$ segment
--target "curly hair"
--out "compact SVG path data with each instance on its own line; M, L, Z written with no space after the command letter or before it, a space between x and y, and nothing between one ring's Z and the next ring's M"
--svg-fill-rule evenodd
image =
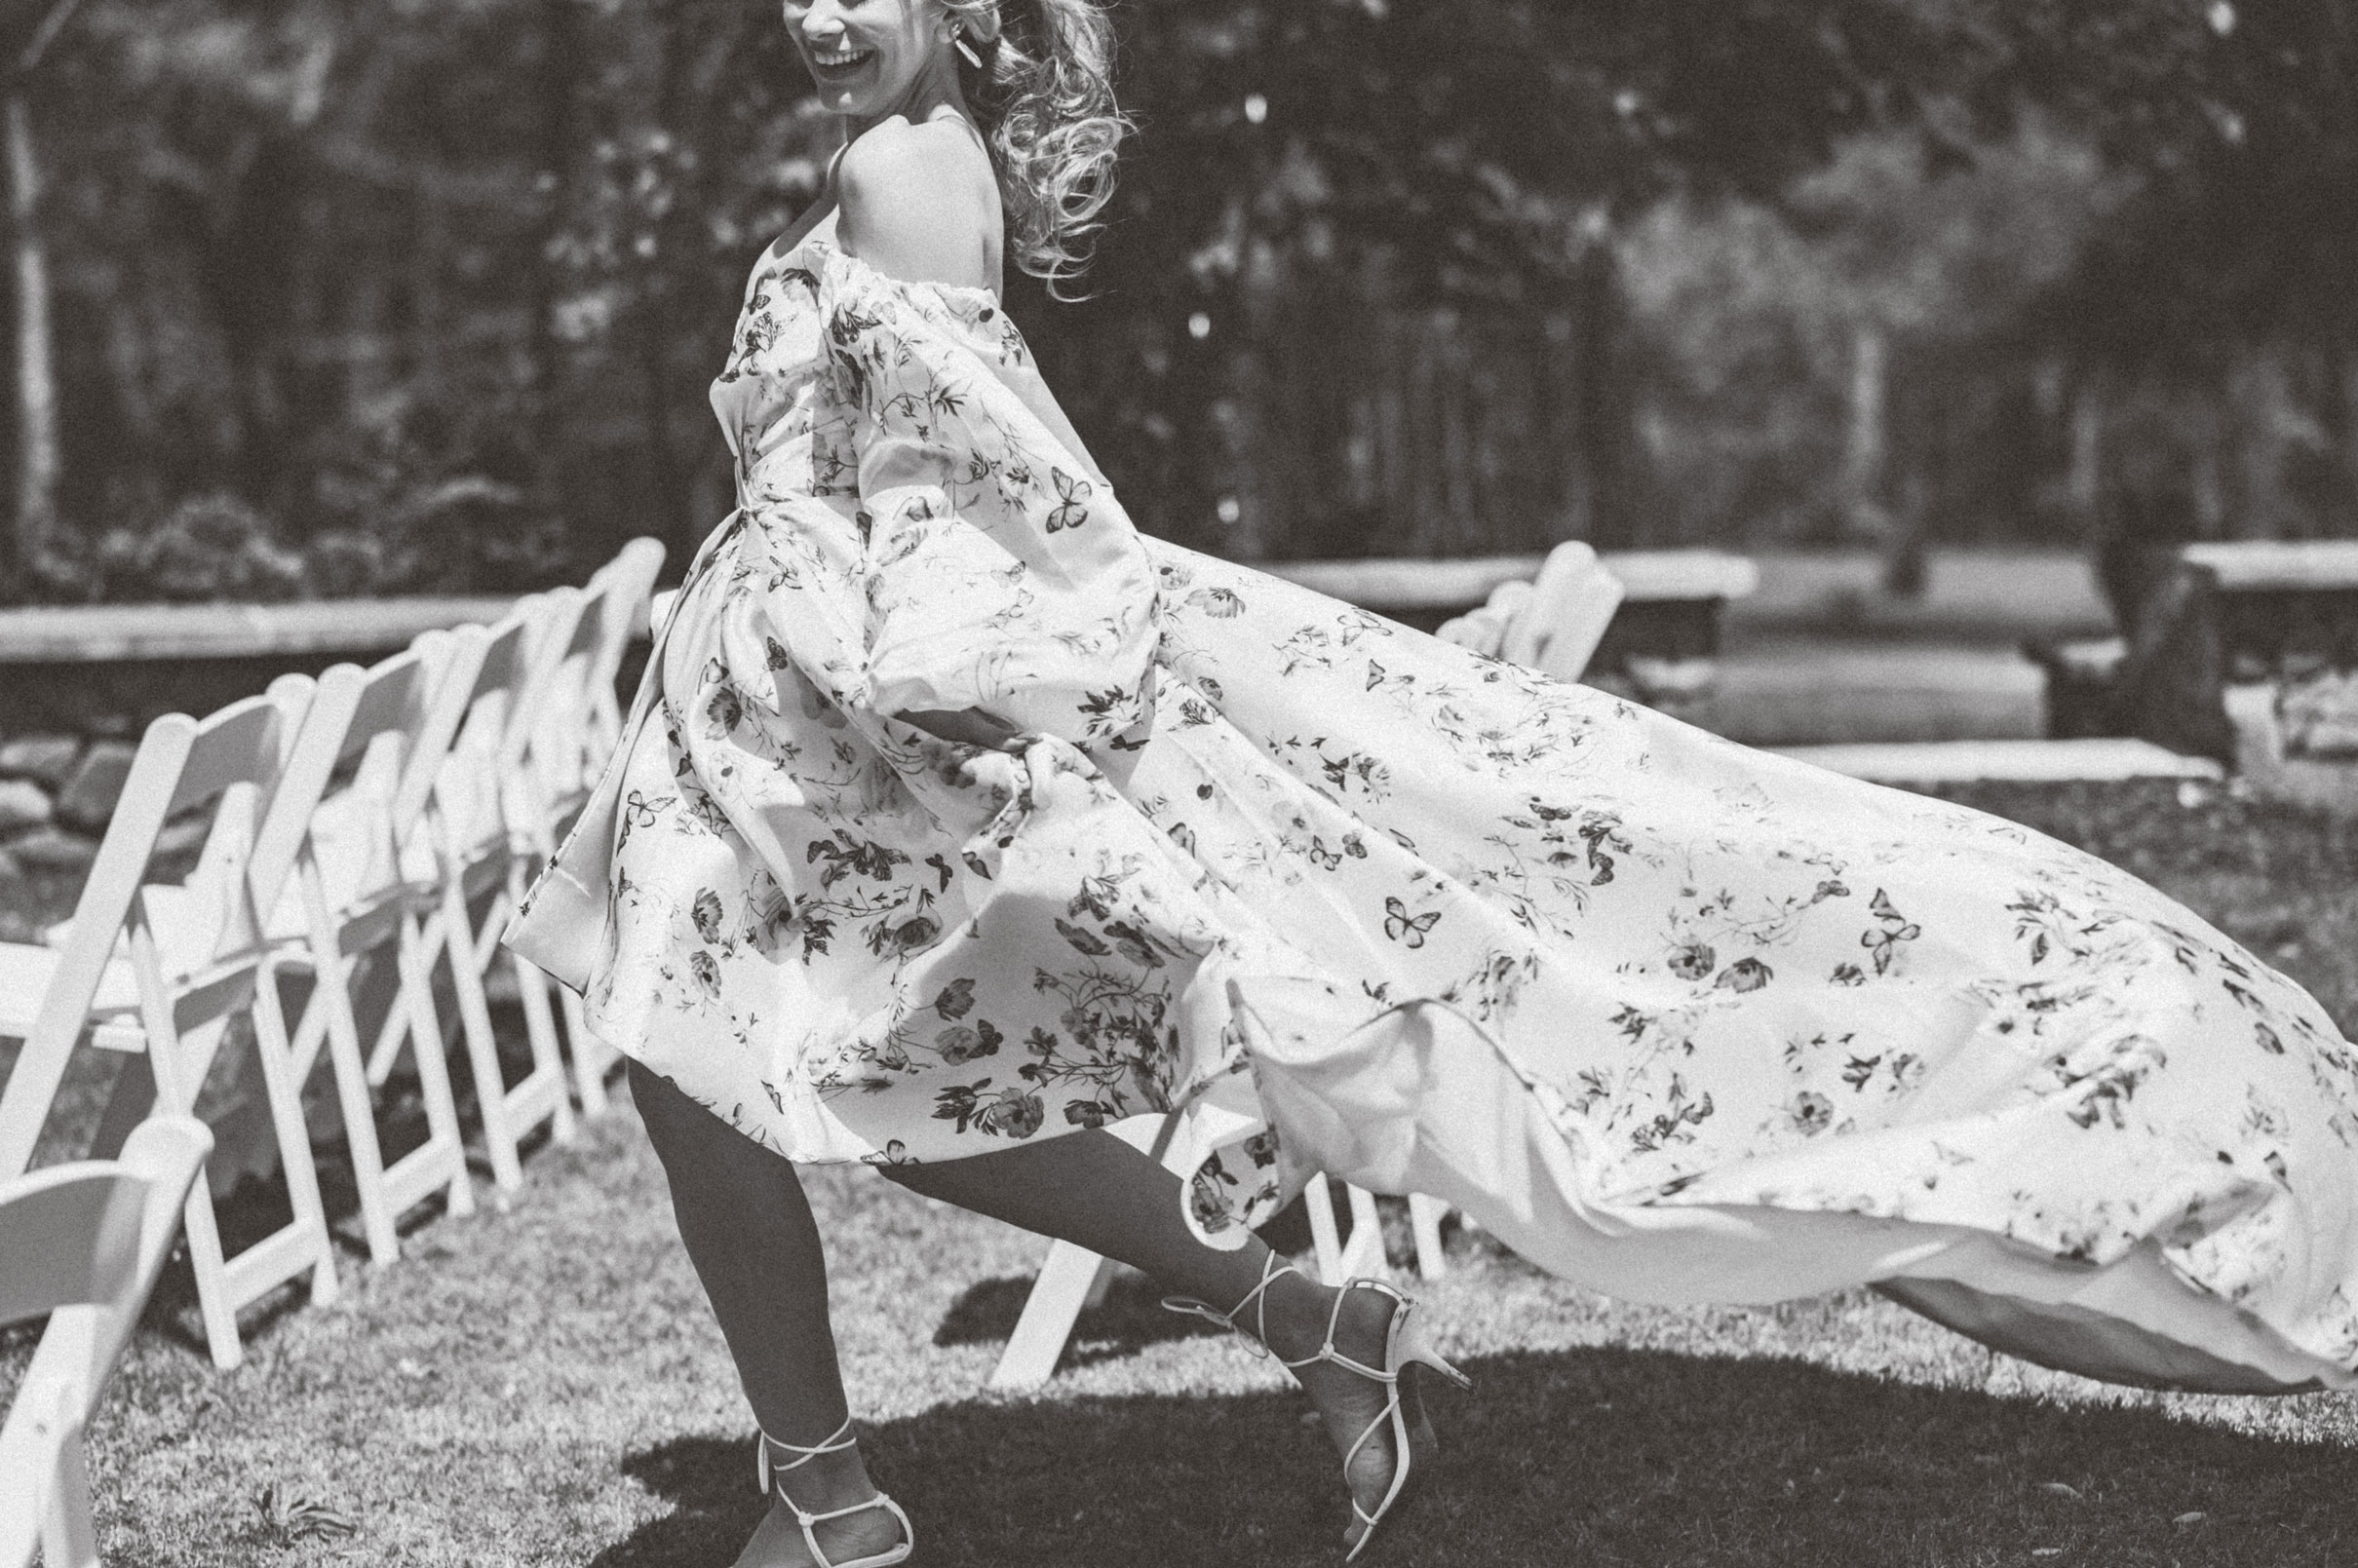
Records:
M1053 297L1071 298L1064 290L1086 266L1101 211L1112 194L1118 141L1132 127L1116 105L1112 78L1114 28L1094 0L941 0L981 63L958 62L962 88L989 145L1020 270L1045 281Z

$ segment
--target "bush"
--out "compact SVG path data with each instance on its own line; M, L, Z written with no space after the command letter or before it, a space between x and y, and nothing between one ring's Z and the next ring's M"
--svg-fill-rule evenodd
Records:
M237 497L213 493L182 500L158 522L145 529L115 527L98 536L93 563L99 593L109 600L197 602L229 599L266 601L299 598L307 588L306 563L302 555L283 545L266 519Z

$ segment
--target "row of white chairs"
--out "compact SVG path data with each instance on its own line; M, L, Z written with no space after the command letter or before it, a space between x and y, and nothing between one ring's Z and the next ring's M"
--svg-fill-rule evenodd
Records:
M209 1351L224 1369L243 1358L237 1312L287 1281L305 1278L315 1303L335 1297L337 1269L301 1094L323 1052L328 1056L368 1253L380 1265L398 1258L403 1213L436 1196L459 1215L475 1206L443 1025L443 995L453 1005L492 1183L504 1194L522 1183L520 1145L545 1122L559 1141L574 1136L576 1113L602 1110L614 1052L588 1030L569 992L553 1008L549 978L498 945L499 934L620 738L613 680L664 557L661 546L643 538L628 546L586 584L526 596L499 623L428 632L371 669L339 664L317 677L291 675L201 720L171 713L148 726L72 918L41 944L0 943L0 1035L23 1041L0 1097L0 1182L26 1171L77 1049L138 1054L147 1070L119 1070L89 1148L103 1160L152 1117L187 1116L235 1027L248 1043L269 1114L261 1148L213 1150L214 1167L283 1169L292 1213L288 1225L231 1256L224 1254L209 1181L199 1180L183 1205L185 1228ZM416 1081L426 1139L389 1165L381 1149L382 1090L406 1054ZM514 1085L501 1072L489 1007L502 965L524 1016L531 1068ZM158 843L192 817L208 821L191 870L166 881Z

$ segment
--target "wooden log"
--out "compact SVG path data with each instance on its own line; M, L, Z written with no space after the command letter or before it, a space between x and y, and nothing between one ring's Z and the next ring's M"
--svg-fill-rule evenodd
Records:
M279 655L387 653L401 649L421 631L499 619L515 603L516 595L458 595L277 603L144 604L23 608L0 611L0 665L238 658Z

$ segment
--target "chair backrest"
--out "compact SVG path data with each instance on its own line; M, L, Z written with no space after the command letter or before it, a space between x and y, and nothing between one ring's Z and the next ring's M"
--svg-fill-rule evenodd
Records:
M455 719L454 735L429 786L455 849L468 850L507 835L501 798L509 732L523 722L524 690L533 670L531 654L547 614L547 594L528 595L492 628L460 628L442 688L435 694L441 719Z
M177 1226L179 1205L213 1139L203 1123L191 1117L164 1116L147 1119L127 1140L119 1160L82 1161L52 1166L0 1183L0 1254L10 1265L0 1273L0 1325L20 1321L69 1306L117 1304L134 1290L141 1298L168 1254Z
M470 714L491 639L489 629L480 625L466 625L450 631L422 633L408 650L420 658L426 689L418 734L401 770L391 812L398 831L406 833L423 815Z
M589 676L602 746L610 746L618 736L621 716L614 687L629 641L647 622L653 591L667 554L661 542L641 536L629 542L597 575L609 580L604 618L599 630L599 642Z
M131 1132L119 1160L58 1166L0 1186L0 1323L50 1313L50 1323L16 1391L0 1433L0 1564L29 1563L37 1535L48 1535L52 1553L63 1550L71 1561L90 1561L89 1513L79 1444L171 1250L186 1198L213 1141L207 1128L190 1117L151 1118Z
M607 613L600 631L599 648L592 674L593 685L608 694L609 718L619 725L619 706L612 689L630 640L647 629L651 597L667 553L661 542L641 536L631 541L593 577L608 582Z
M1557 546L1546 558L1529 593L1505 630L1500 656L1561 680L1577 680L1585 670L1624 596L1624 587L1586 542L1568 541Z
M544 613L518 725L511 727L502 751L510 768L529 765L535 769L543 794L552 801L581 790L591 761L596 724L591 685L614 586L609 576L599 575L583 590L556 590Z
M17 1322L73 1305L100 1303L113 1299L127 1283L135 1267L145 1184L122 1169L118 1162L88 1161L47 1167L0 1186L0 1255L9 1261L0 1275L0 1324Z
M441 641L421 637L419 643L367 669L342 663L324 672L288 748L286 776L259 831L250 872L257 901L284 885L308 837L321 853L332 902L340 902L399 878L398 852L409 826L393 816L400 779L416 752L432 713L430 698Z
M164 714L148 725L84 887L41 1007L0 1098L0 1178L22 1172L121 936L133 922L142 884L167 819L217 802L213 822L189 882L193 904L209 913L175 934L171 950L176 960L198 959L252 941L260 927L245 875L263 805L274 791L283 766L285 727L301 716L294 704L307 700L308 681L300 694L290 688L234 703L201 721L184 714Z

